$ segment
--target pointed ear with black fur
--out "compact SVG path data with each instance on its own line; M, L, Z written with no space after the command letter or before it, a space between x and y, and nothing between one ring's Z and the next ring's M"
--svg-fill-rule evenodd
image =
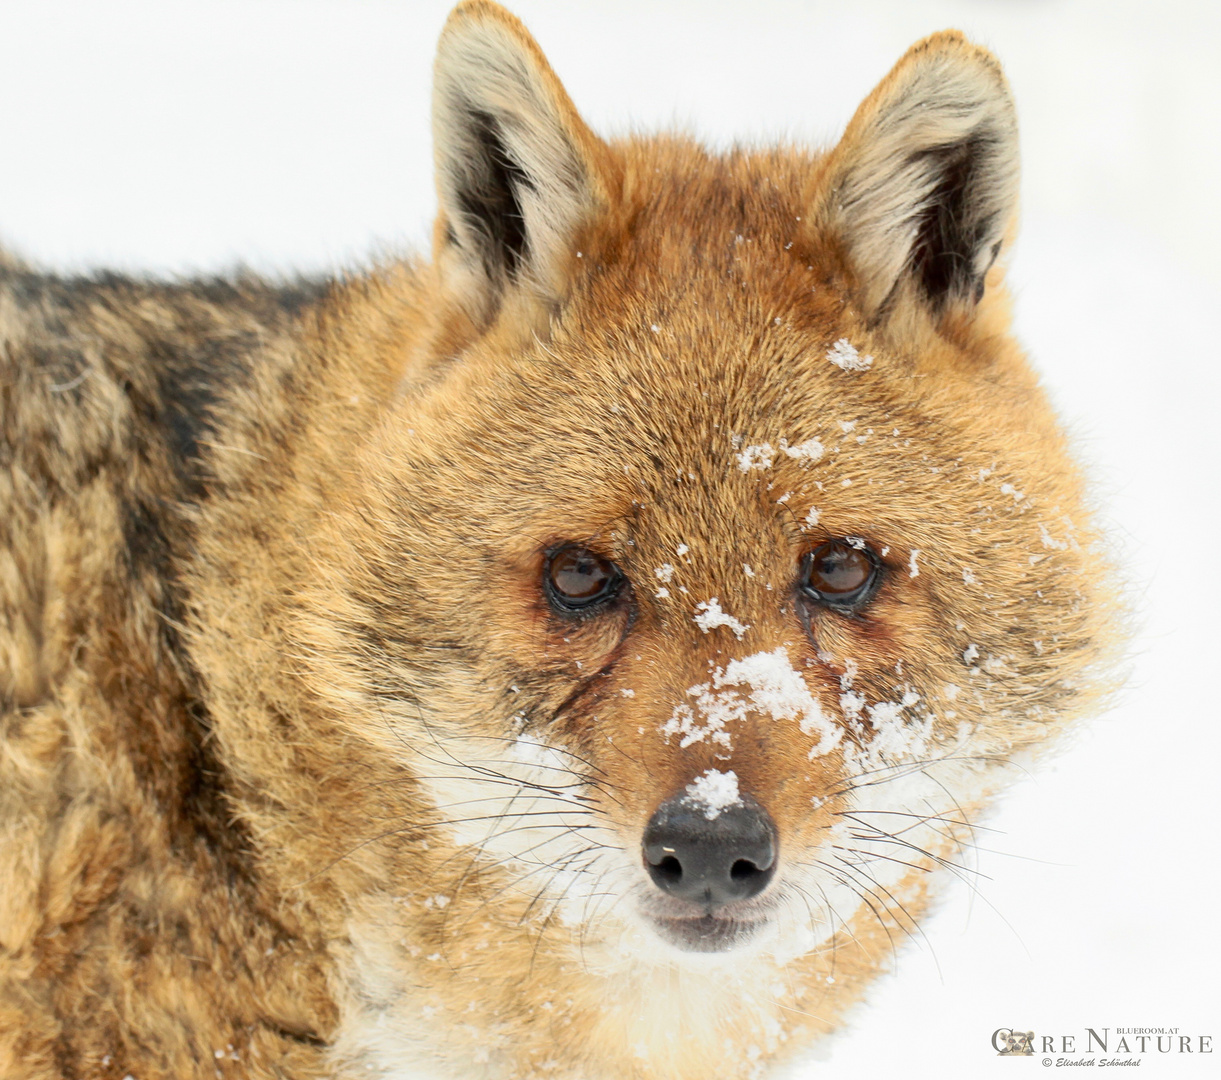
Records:
M879 324L907 303L920 304L937 320L948 312L969 313L983 296L985 278L1016 216L1018 180L1018 140L1014 104L999 64L989 52L970 43L956 30L933 35L912 47L860 107L821 172L813 226L842 251L857 282L859 301L870 324Z
M512 288L521 285L546 304L559 304L576 231L605 203L605 183L600 164L605 147L584 124L534 40L516 18L489 0L467 0L452 11L440 38L434 72L433 135L440 213L436 233L437 260L476 324L489 322Z

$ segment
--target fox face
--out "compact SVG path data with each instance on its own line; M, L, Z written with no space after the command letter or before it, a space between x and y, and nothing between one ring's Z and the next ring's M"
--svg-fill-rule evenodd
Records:
M339 964L351 993L345 1052L356 1058L423 1007L459 1018L478 999L483 1045L536 1064L559 1039L602 1063L644 1039L647 1060L675 1065L647 1018L650 980L678 972L724 994L699 1022L767 1044L849 1003L874 969L870 944L911 930L932 869L956 866L982 802L1011 776L1014 757L1036 748L1098 698L1110 607L1106 571L1062 434L1009 331L1002 262L1016 210L1016 130L1011 99L995 59L951 31L916 44L859 110L838 147L823 155L788 148L714 155L679 137L602 142L585 127L530 37L500 8L473 2L455 10L439 44L434 115L440 207L432 267L393 268L340 294L311 339L320 389L301 405L303 441L261 418L227 437L269 460L292 453L299 481L268 487L203 530L197 639L218 702L217 735L246 790L241 804L278 873L306 888L350 947ZM236 603L277 628L264 646L219 629ZM685 1058L683 1069L706 1069L725 1052L719 1035ZM264 649L266 682L251 690L249 649Z

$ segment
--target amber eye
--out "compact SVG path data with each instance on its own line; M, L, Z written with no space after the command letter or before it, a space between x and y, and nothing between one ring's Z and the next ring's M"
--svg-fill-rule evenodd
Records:
M879 575L880 560L864 542L855 538L851 540L834 540L821 544L805 557L802 566L800 583L804 592L813 599L827 606L842 610L853 610L862 606L872 597Z
M624 578L616 565L586 548L574 545L566 545L551 553L544 570L544 590L553 607L566 613L587 609L615 597L623 586Z

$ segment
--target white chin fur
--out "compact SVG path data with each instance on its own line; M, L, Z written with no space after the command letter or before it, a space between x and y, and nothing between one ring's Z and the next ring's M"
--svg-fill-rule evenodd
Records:
M613 826L578 798L586 793L580 775L570 768L574 760L564 749L524 735L514 741L473 738L446 740L445 750L450 769L434 769L423 781L442 817L453 823L443 827L454 846L475 849L489 863L500 863L514 879L508 889L532 897L541 893L540 914L568 929L588 962L592 948L615 966L612 956L643 964L715 965L719 959L734 962L745 956L769 956L782 963L827 943L836 930L851 922L862 908L891 906L895 891L915 865L951 857L958 841L969 839L959 807L975 801L996 784L996 770L969 762L958 748L927 752L922 759L952 758L924 766L908 763L877 770L851 792L850 805L820 849L788 857L769 893L779 899L761 927L723 951L699 952L669 944L645 910L652 887L642 873L637 846L628 846Z
M462 738L446 744L453 768L431 770L432 778L423 781L448 825L444 827L453 846L472 845L489 864L503 862L523 894L544 894L539 916L550 919L554 943L568 941L587 975L606 986L607 1010L628 1009L640 1019L642 1053L655 1053L675 1024L716 1024L748 1007L764 1018L773 1014L787 962L829 945L834 934L870 905L878 909L905 903L912 862L952 856L960 805L974 801L995 784L995 771L963 760L894 767L889 780L857 786L849 809L819 849L789 857L768 893L775 901L765 920L751 933L721 951L697 952L668 942L646 911L652 886L643 873L635 845L629 851L615 829L572 796L582 793L564 750L532 739L510 742ZM429 1033L472 1023L472 1017L437 1017L419 967L388 928L394 924L390 898L375 899L349 927L353 949L345 980L348 990L335 1057L352 1075L398 1080L472 1080L499 1075L504 1065L492 1033L480 1031L462 1045L432 1041Z

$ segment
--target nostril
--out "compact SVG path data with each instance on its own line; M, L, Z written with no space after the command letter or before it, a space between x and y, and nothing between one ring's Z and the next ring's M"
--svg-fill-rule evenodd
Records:
M765 872L758 867L755 863L748 860L739 859L733 863L730 872L730 876L732 880L740 882L745 882Z
M659 864L651 867L653 877L661 883L668 885L676 885L680 883L683 875L681 864L675 856L667 856Z

